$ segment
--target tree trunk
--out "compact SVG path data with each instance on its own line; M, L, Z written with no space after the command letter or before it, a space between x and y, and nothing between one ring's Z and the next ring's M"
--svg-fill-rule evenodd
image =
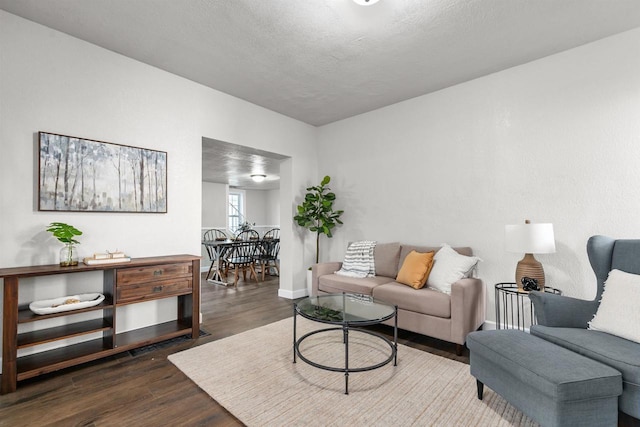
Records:
M70 142L67 137L67 141L64 160L65 164L64 169L64 178L63 182L64 190L64 196L63 201L65 210L68 210L69 206L69 156Z
M145 171L144 164L144 154L145 153L141 152L140 157L140 176L139 181L140 193L140 211L144 211L144 169Z
M316 264L319 263L319 244L320 234L321 233L317 232L316 241Z

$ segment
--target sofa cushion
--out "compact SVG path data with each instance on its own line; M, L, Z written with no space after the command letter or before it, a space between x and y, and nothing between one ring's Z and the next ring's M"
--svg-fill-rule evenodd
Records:
M373 296L388 303L396 305L401 309L443 318L451 318L451 299L449 295L426 288L418 289L417 290L402 284L395 282L381 284L373 289Z
M441 248L437 247L423 246L411 245L402 245L400 251L398 263L397 268L402 265L407 255L413 251L421 253L425 253L433 251L436 252Z
M531 334L605 364L621 372L625 382L640 384L640 344L599 331L576 328L567 328L549 327L538 325L531 325Z
M449 294L451 293L451 284L463 278L469 277L476 266L480 259L476 257L463 255L458 252L448 245L445 244L436 254L434 258L434 264L430 275L426 284L431 288Z
M399 263L400 251L400 242L394 242L392 243L377 243L374 251L375 273L376 275L394 278L397 276Z
M420 289L425 285L433 264L434 252L420 253L413 251L405 258L396 278L396 282L410 286L416 289Z
M344 292L358 294L372 295L372 289L379 285L393 281L392 278L382 276L378 276L363 278L356 278L341 276L334 274L320 276L318 279L318 290L328 293L339 293Z
M403 244L401 247L398 265L402 265L405 257L413 250L423 253L431 251L435 251L437 253L442 247L429 246L409 245ZM470 256L474 255L470 247L454 247L453 249L461 255Z
M594 318L588 324L590 329L609 333L635 342L640 343L640 311L638 307L640 303L640 275L628 273L615 269L610 271L604 285L604 289L601 300Z

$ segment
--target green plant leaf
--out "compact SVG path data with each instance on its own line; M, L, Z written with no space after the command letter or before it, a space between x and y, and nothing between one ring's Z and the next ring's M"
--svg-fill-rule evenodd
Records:
M76 228L70 225L64 223L58 222L52 222L45 231L51 232L60 242L65 243L72 243L79 244L80 242L73 237L82 235L82 232Z
M330 177L327 174L322 180L319 186L307 187L307 192L304 197L303 203L297 206L297 215L294 216L294 220L300 226L304 227L317 234L317 239L322 233L332 238L332 231L336 226L336 224L343 224L338 218L343 214L343 210L333 210L333 204L336 198L335 193L331 192L327 185L330 181ZM318 259L318 253L315 258Z

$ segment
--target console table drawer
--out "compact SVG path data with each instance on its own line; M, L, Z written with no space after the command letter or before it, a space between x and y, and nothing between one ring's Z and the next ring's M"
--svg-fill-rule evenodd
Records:
M190 293L192 289L192 281L190 277L188 278L161 281L157 281L150 283L141 283L126 285L120 285L116 287L116 303L118 304L143 301L161 298L165 298L169 296Z
M177 263L175 264L171 264L134 268L128 268L118 269L116 275L116 286L126 285L130 284L175 278L191 276L192 274L192 263Z

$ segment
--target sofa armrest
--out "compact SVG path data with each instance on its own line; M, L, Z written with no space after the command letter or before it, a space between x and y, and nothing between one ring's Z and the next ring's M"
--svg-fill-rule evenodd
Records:
M318 288L319 284L318 279L321 276L331 274L340 269L342 265L342 262L326 262L312 265L312 296L318 295Z
M475 278L464 278L452 284L451 291L451 312L452 328L451 333L452 341L461 344L465 342L467 334L478 329L485 322L486 316L486 291L484 283L481 279Z
M529 299L533 304L538 325L554 327L569 327L586 329L588 323L596 312L598 304L596 300L583 300L570 297L535 291L529 293Z

